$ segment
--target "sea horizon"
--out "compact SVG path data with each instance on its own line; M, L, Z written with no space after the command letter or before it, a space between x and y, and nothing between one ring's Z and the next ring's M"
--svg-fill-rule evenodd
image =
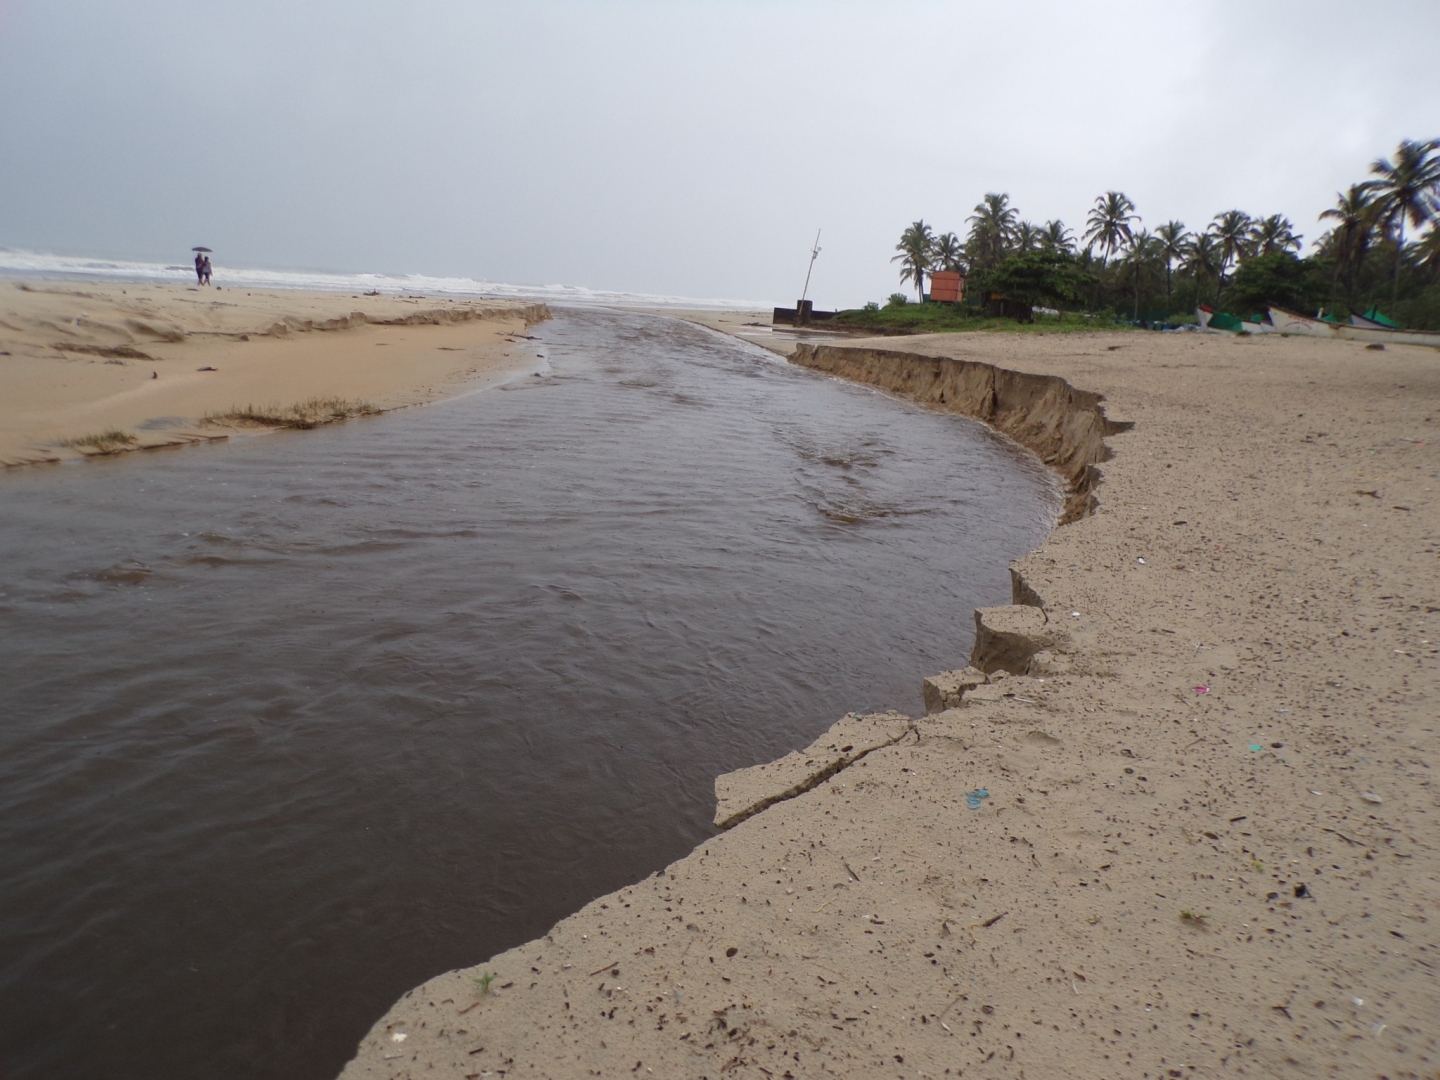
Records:
M222 287L397 294L420 292L426 295L546 301L584 306L663 307L668 308L729 310L766 309L773 305L759 301L691 297L600 289L568 284L514 284L457 276L364 272L309 271L223 265L217 268L217 284ZM165 283L190 283L195 272L190 265L86 256L59 255L0 245L0 278L39 278L49 280L102 280Z

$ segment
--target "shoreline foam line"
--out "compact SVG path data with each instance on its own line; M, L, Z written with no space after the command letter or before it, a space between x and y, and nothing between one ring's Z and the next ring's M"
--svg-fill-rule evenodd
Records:
M282 270L224 266L217 267L215 282L224 289L274 289L347 293L376 291L385 296L403 296L419 292L432 297L525 300L587 306L693 308L713 310L768 309L765 305L738 301L646 294L559 284L520 285L463 277L420 274ZM104 281L184 285L193 283L194 273L190 266L121 259L55 255L0 246L0 279L40 279L71 282Z

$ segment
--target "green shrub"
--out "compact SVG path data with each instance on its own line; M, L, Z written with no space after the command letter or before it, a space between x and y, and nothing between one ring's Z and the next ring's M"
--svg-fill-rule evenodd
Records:
M1417 296L1393 305L1393 317L1398 324L1404 328L1425 330L1440 330L1440 283L1431 286Z
M1326 291L1324 281L1316 279L1309 265L1289 252L1276 251L1266 255L1255 256L1242 262L1223 298L1224 307L1243 315L1262 313L1271 305L1298 311L1310 311L1323 301Z

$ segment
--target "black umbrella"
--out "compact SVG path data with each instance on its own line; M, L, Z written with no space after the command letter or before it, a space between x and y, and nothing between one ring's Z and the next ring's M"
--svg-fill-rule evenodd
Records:
M203 253L212 253L212 249L202 246L198 246L193 248L192 247L192 251Z

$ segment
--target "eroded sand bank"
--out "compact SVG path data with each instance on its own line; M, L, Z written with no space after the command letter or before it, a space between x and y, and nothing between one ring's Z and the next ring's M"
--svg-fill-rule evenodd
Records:
M1030 673L937 681L956 708L913 718L849 718L785 767L721 778L730 810L758 793L803 791L752 816L636 886L599 898L545 937L412 990L372 1029L344 1077L1437 1076L1435 674L1440 615L1440 358L1434 351L1271 338L1138 335L1028 337L972 334L855 343L806 353L812 366L873 380L939 407L1015 420L1008 432L1053 459L1067 424L1092 424L1096 401L1002 374L987 401L981 365L1066 380L1069 387L1103 395L1106 422L1133 422L1103 439L1114 456L1087 475L1099 505L1058 530L1015 568L1015 608L989 613L981 666L1009 665ZM494 983L483 997L475 979L488 971Z
M535 366L534 352L522 347L526 327L548 315L543 305L502 301L221 289L135 283L82 284L48 281L0 283L0 465L42 463L113 449L149 448L224 436L231 426L202 422L206 415L246 406L281 408L316 398L366 403L380 410L417 403L500 380ZM116 429L135 441L68 447L67 441Z

